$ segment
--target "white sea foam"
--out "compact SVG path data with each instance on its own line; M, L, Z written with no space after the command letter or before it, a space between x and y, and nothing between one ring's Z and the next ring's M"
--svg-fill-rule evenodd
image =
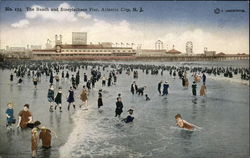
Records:
M73 130L69 136L67 142L59 149L60 154L60 158L68 158L72 157L76 158L85 157L111 157L109 156L116 157L124 157L135 158L145 157L140 153L132 151L125 146L119 144L114 142L110 141L113 137L116 137L114 133L115 129L110 128L117 128L118 131L123 125L118 118L108 118L106 114L101 114L94 108L90 108L86 111L82 110L78 110L73 116L75 126ZM128 136L124 133L120 133L119 136L120 138L124 139Z
M232 78L230 78L222 76L217 76L211 75L210 74L209 79L221 81L227 81L233 83L237 83L247 85L249 85L249 81L247 80L243 80L239 77L241 76L236 76L236 75Z

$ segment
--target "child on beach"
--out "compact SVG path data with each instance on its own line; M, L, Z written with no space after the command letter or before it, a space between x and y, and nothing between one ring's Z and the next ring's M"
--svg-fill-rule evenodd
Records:
M162 96L167 95L168 95L168 93L169 85L167 81L165 81L165 83L163 85L163 92Z
M122 108L123 110L123 104L120 97L117 97L116 108L115 113L115 117L119 116L118 117L120 118L120 116L123 111Z
M7 106L9 107L5 110L7 111L5 112L7 117L7 121L6 125L7 129L12 129L12 124L15 124L15 120L16 121L14 117L13 103L12 105L12 103L8 103Z
M53 84L51 84L49 90L48 88L48 92L47 97L50 104L50 108L49 111L52 112L53 112L53 108L54 96L54 89Z
M85 105L86 111L88 108L87 109L88 105L88 92L85 86L83 86L83 89L81 93L80 98L82 100L83 104L80 105L80 109L82 105Z
M32 154L32 158L35 158L37 154L38 144L39 141L38 136L38 128L33 128L31 132L32 133L31 144Z
M193 130L194 129L194 125L193 125L182 119L181 115L179 114L178 113L175 117L176 121L176 125L180 127L181 128L188 129L189 130Z
M55 135L55 137L57 137L55 133L55 132L52 131L44 126L40 128L39 140L40 138L42 142L42 148L47 149L51 148L51 143L52 135L50 134L54 133Z
M17 126L17 127L26 128L28 123L31 123L32 121L32 115L30 111L29 110L29 104L25 104L24 107L24 109L23 110L19 112L19 120Z
M97 100L98 104L98 108L99 110L102 105L103 107L102 94L102 89L100 89L98 93L98 102Z
M147 94L145 94L146 100L146 101L150 101L150 99Z
M37 88L38 79L37 76L34 76L33 79L33 83L35 88Z
M124 119L121 121L125 121L123 122L128 123L133 122L134 118L132 115L134 110L133 109L129 109L128 111L129 115Z
M197 85L195 81L193 81L192 88L192 92L193 96L196 96L196 93Z
M56 106L55 107L55 111L58 105L60 109L60 112L62 112L62 89L60 86L57 94L55 98Z
M73 108L75 109L74 100L74 94L73 87L70 87L69 94L68 92L67 102L69 103L68 106L68 112L70 109L70 105L73 104Z
M200 96L205 96L206 94L206 88L205 83L204 81L200 89Z

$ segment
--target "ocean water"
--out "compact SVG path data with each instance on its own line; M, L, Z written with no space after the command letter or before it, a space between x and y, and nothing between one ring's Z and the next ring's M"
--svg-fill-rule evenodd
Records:
M207 94L204 98L199 96L195 97L192 96L191 85L192 78L190 73L188 73L190 85L188 89L183 89L181 79L169 77L169 71L164 71L163 76L159 75L146 75L139 69L139 79L133 79L133 75L128 75L124 72L118 76L117 84L110 87L102 87L100 81L97 83L95 88L90 91L89 98L89 105L88 110L77 109L76 111L66 111L66 97L63 101L63 112L49 113L47 98L48 78L42 76L42 81L38 85L38 89L34 90L33 84L30 79L26 78L23 85L19 86L9 83L9 70L0 71L0 109L1 113L0 118L1 127L0 134L0 155L3 157L28 157L31 155L30 146L30 131L21 131L17 130L12 134L8 134L4 126L5 120L4 112L6 108L6 103L12 100L15 104L15 116L21 110L24 103L30 103L35 120L41 120L42 123L54 130L57 134L58 138L53 138L53 147L49 152L38 149L38 157L83 158L175 158L218 158L222 157L233 158L241 158L249 157L249 82L240 80L239 76L235 76L231 79L220 76L207 75ZM164 65L213 66L223 66L248 67L249 60L245 61L223 62L212 62L178 63L172 62L168 63L154 62L142 63L145 64ZM121 93L124 106L122 116L124 119L127 115L127 110L133 107L135 120L130 124L123 123L119 118L115 118L115 102L118 93ZM200 127L200 128L192 132L181 129L175 126L175 120L174 116L178 113L181 114L185 120ZM151 101L145 101L145 96L132 95L130 92L130 85L134 80L139 87L147 86L145 93L150 97ZM159 96L157 89L159 80L168 81L170 85L169 95L165 97ZM98 89L103 88L103 101L104 105L99 112L97 108ZM61 85L63 89L65 95L69 86L69 81L61 81L57 86ZM82 88L76 89L76 105L80 104L78 97ZM114 63L137 64L133 62L112 62ZM82 69L80 74L85 72L89 75L91 72ZM201 83L198 83L197 94L199 94ZM105 70L104 74L108 75L108 70ZM79 87L82 87L83 83L82 81ZM81 75L81 82L84 77Z
M105 157L109 158L124 157L138 158L143 157L157 158L172 157L233 157L249 157L249 92L248 81L242 81L239 76L235 76L233 79L225 78L221 76L216 77L207 75L207 97L193 97L191 93L191 88L183 89L181 85L181 80L170 77L167 71L163 76L156 76L146 75L139 71L139 77L136 81L139 86L147 86L146 92L152 100L146 102L144 97L130 94L129 90L131 82L135 80L131 77L124 74L118 77L118 85L103 88L105 92L103 96L104 107L101 113L97 111L97 88L90 96L89 111L78 111L73 118L75 126L66 143L60 149L60 158L75 157L79 158L98 157ZM124 111L121 117L126 117L126 110L133 107L134 111L135 121L131 124L124 124L118 119L114 117L115 100L118 93L121 93L124 105ZM182 114L184 119L202 128L193 132L186 131L175 127L175 121L174 116L178 113ZM249 61L245 61L239 65L239 62L207 63L180 63L184 65L199 66L205 65L209 67L216 66L229 66L246 67ZM159 96L157 92L157 83L161 80L167 80L170 85L169 95L166 97ZM193 81L189 73L189 81ZM156 65L161 63L152 63ZM197 88L200 88L201 82Z

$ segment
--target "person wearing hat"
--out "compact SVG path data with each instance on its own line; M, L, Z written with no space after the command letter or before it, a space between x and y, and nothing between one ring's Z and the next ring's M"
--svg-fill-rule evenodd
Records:
M133 122L134 118L132 115L134 110L133 109L129 109L128 111L129 115L124 119L121 121L125 121L123 122L128 123Z
M162 96L167 95L168 95L168 91L169 85L167 81L165 81L165 83L163 85L163 92Z

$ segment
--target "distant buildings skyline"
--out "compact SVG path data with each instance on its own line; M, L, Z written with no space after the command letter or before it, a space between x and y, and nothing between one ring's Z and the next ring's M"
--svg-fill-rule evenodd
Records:
M190 2L150 1L144 2L134 1L122 2L118 1L114 2L110 1L106 2L96 1L68 1L64 2L58 1L15 1L15 3L8 1L1 1L0 24L0 48L4 48L8 45L11 46L42 45L48 47L53 43L55 34L59 35L63 35L63 43L72 43L72 32L88 32L88 40L93 43L106 42L118 43L125 46L129 43L133 43L144 49L155 49L155 41L159 40L163 42L163 48L174 46L182 52L186 52L186 41L192 41L193 45L193 53L198 53L203 52L205 46L219 52L232 53L249 53L249 13L248 2L239 1L227 2L202 1L196 2ZM82 11L31 11L26 11L26 7L33 8L48 8L47 10L55 8L90 8L94 8L100 11L90 11L89 9ZM6 11L5 7L14 8L21 8L22 12L12 11ZM127 12L127 10L135 8L144 11L138 12ZM118 8L113 11L102 11L102 8ZM225 12L236 8L241 12ZM219 9L221 12L214 12ZM48 39L52 42L45 41Z

